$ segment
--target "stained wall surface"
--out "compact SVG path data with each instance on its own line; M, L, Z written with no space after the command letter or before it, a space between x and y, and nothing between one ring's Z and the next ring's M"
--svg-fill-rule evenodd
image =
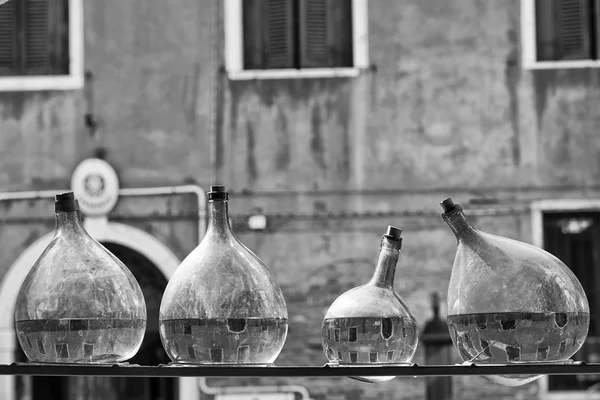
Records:
M325 364L320 342L320 323L327 307L341 292L368 280L376 261L380 236L389 223L404 228L404 245L396 276L396 288L416 314L421 326L431 317L430 292L439 291L444 302L456 241L438 215L437 203L450 195L468 208L469 201L485 199L487 214L474 220L484 230L530 242L532 229L527 207L497 216L498 209L544 198L589 197L597 194L600 177L600 145L594 128L600 123L600 75L596 69L532 71L521 68L520 3L501 0L462 0L454 3L429 0L381 0L368 2L370 68L354 78L229 81L223 70L223 8L208 0L104 0L100 2L84 1L86 89L78 91L0 92L0 191L66 188L76 163L105 148L105 159L116 168L123 187L147 187L195 183L205 188L219 182L232 190L231 212L239 238L258 254L275 273L286 295L291 320L289 337L278 364ZM355 381L296 380L292 382L307 385L315 399L349 399L424 398L424 379L396 379L388 383L370 386ZM0 277L22 250L51 226L51 222L29 221L26 210L19 224L0 224ZM454 378L458 398L514 399L515 390L492 385L480 378ZM192 249L190 226L135 222L141 226L154 225L162 240L183 256ZM257 233L247 228L246 217L255 211L267 214L268 229ZM520 398L539 398L536 382L518 390ZM84 124L86 113L93 114L98 126L93 130ZM135 212L151 211L156 205L143 202ZM414 361L424 362L422 346Z

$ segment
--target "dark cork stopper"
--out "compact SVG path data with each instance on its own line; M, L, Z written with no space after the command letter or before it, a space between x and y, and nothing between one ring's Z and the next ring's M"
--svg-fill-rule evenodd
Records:
M387 243L397 250L400 250L402 246L402 239L401 237L402 229L394 226L388 226L386 233L382 236L382 245L385 238L390 242Z
M220 200L228 200L229 194L226 190L225 186L221 185L212 185L211 187L210 185L210 190L207 194L208 199L209 201Z
M401 236L402 230L400 228L392 226L388 226L387 231L385 235L388 238L394 240L399 240Z
M444 200L440 203L439 204L442 210L446 213L452 210L456 207L456 205L452 199L450 197Z
M78 202L75 197L73 192L67 192L55 196L55 212L61 212L78 211L80 210Z

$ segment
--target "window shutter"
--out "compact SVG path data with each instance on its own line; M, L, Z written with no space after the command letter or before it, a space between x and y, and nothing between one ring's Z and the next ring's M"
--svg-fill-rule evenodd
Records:
M353 45L352 26L352 0L300 0L300 32L301 54L301 67L306 68L317 67L351 67L353 63L352 49Z
M295 63L294 60L295 48L294 33L294 19L293 0L267 0L267 5L266 9L267 13L266 26L267 32L266 51L266 68L293 68Z
M243 24L244 46L244 69L293 68L295 44L294 33L294 0L243 0Z
M48 51L50 74L68 74L70 66L69 37L69 10L68 6L69 0L45 0L49 3L48 18L48 34L49 40L48 47Z
M594 38L595 40L595 48L591 49L596 52L593 54L593 58L597 60L600 59L600 0L594 0L594 14L592 19L593 21L593 26L595 26Z
M300 0L300 33L301 55L301 68L322 67L329 67L328 23L328 7L327 0Z
M0 6L0 76L5 75L15 75L17 71L16 56L17 31L16 26L16 1L11 1Z
M590 13L591 9L590 4L590 0L557 0L557 24L558 28L557 59L561 60L574 59L591 59L591 48Z
M536 0L535 4L536 38L536 45L537 61L551 61L557 59L558 41L557 6L556 2L559 0Z
M48 16L49 12L48 7L48 0L21 0L24 4L25 8L24 51L24 68L27 75L41 75L49 73L50 62L49 51L50 40L49 35Z
M326 0L328 5L328 33L329 41L330 63L331 67L353 67L353 35L352 12L352 0Z
M264 28L266 14L265 9L265 0L243 0L243 38L244 42L243 49L243 55L244 69L262 69L266 68L265 61L266 48L265 44L266 36L266 32Z

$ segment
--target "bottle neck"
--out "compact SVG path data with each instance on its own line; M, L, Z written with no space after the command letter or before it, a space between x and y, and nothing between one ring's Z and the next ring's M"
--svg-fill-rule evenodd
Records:
M76 210L74 211L55 211L55 218L56 234L60 235L64 235L70 232L76 232L78 233L82 231L85 232L82 222L81 212Z
M503 265L510 264L512 260L511 256L495 244L493 240L490 240L490 235L482 232L473 227L466 218L460 206L456 210L451 211L447 214L443 214L444 218L456 236L458 244L462 244L478 255L480 261L486 264L493 269Z
M207 230L207 234L214 234L221 238L230 237L232 233L228 215L228 200L211 200L209 203L209 225Z
M466 217L463 212L462 207L457 207L456 209L451 211L447 214L443 214L443 218L449 226L455 235L458 242L468 243L477 240L478 236L477 231L470 223Z
M396 266L399 257L400 247L400 242L383 237L381 244L381 248L376 268L373 276L369 283L376 286L393 289Z

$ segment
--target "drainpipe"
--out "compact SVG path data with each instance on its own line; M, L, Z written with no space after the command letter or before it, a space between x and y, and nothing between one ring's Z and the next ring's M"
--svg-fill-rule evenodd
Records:
M220 74L220 33L219 29L220 7L221 0L211 0L211 7L210 40L210 78L209 123L208 131L209 147L209 183L212 184L218 180L217 171L218 166L217 163L218 152L217 143L217 127L219 108L218 104L220 85L219 86Z
M204 394L216 396L216 395L233 394L253 394L276 393L296 393L300 394L302 400L312 400L306 387L298 385L284 385L262 386L243 386L221 387L212 387L207 384L205 376L198 379L198 384L200 391Z

